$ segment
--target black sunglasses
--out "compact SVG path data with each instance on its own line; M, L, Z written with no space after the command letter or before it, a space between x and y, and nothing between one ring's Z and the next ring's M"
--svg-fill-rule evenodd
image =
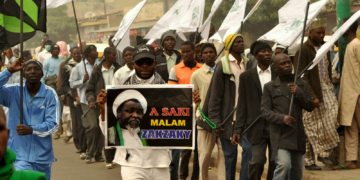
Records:
M144 63L149 66L153 65L155 60L147 58L146 59L142 59L135 61L135 64L138 66L142 66Z

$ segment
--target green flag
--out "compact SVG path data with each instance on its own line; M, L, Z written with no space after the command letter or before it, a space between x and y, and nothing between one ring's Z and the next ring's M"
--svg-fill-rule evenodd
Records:
M3 51L19 43L20 41L20 0L6 0L0 2L0 51ZM37 29L41 31L46 32L46 0L23 0L23 42L31 38L35 35Z

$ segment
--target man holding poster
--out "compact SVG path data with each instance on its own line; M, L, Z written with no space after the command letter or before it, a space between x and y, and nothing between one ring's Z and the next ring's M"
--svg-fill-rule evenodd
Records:
M175 116L172 111L176 108L177 114L188 115L180 118L183 119L188 119L180 125L188 126L186 122L192 122L192 108L186 109L168 107L161 110L157 108L167 97L163 99L162 98L166 93L169 98L171 95L176 98L175 94L179 92L174 88L171 92L167 86L157 85L155 84L165 84L160 75L155 72L156 63L154 48L148 45L142 45L135 48L133 52L133 65L135 70L135 74L131 76L125 81L124 85L129 85L124 89L114 87L107 90L102 90L97 98L97 102L101 110L100 127L106 136L106 127L112 127L112 132L117 132L116 136L111 137L111 133L108 134L106 141L111 145L111 140L116 145L121 144L121 138L126 149L118 148L116 152L114 162L122 166L121 171L122 179L170 180L169 168L171 161L171 154L167 147L167 142L171 140L181 142L190 140L190 131L183 130L181 126L173 121L179 118L178 123L182 122L179 117L171 121L170 115ZM191 105L191 93L192 89L188 88L190 93L186 100L182 99L171 103L180 104L189 100ZM162 147L148 147L150 142L163 141ZM151 91L151 87L162 87L163 93L155 93ZM153 127L153 131L149 128L141 128L141 130L136 128L148 124ZM131 143L128 149L128 135L134 135L130 141L139 143ZM107 121L105 121L105 103L108 103ZM152 96L156 96L160 98L151 101L147 99ZM184 138L172 140L174 132L176 137ZM145 148L143 143L145 138L147 139ZM173 130L165 130L177 128L176 132ZM175 128L165 126L176 126ZM145 86L137 86L139 85L147 85ZM163 138L159 140L155 138ZM119 142L115 142L117 138Z

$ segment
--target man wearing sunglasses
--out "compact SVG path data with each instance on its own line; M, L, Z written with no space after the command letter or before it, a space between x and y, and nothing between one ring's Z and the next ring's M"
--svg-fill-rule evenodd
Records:
M114 163L121 165L121 175L122 179L131 179L154 180L169 180L170 178L169 166L171 162L171 153L166 149L117 149L115 154ZM136 73L128 77L122 85L143 85L166 84L159 74L154 71L157 64L155 51L153 47L149 45L141 45L134 48L133 53L133 65ZM104 134L105 130L105 105L107 98L107 92L104 88L97 97L97 103L99 106L101 114L99 124ZM112 83L113 86L120 85Z
M156 59L154 55L155 51L153 47L149 45L142 45L135 47L135 48L132 53L133 53L133 58L134 58L132 63L136 73L129 77L125 80L124 85L129 84L165 84L164 80L161 77L155 70L157 63Z

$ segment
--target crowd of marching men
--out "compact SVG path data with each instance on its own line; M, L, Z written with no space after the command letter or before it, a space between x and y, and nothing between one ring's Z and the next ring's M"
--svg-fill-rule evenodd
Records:
M53 43L48 35L44 35L34 61L29 51L23 51L23 64L19 60L19 51L8 49L2 55L0 79L0 103L4 109L0 111L0 139L8 143L0 143L0 172L13 163L16 171L27 170L45 173L46 179L51 179L51 165L54 161L52 139L59 139L65 130L64 142L68 143L72 137L77 152L84 163L105 162L105 167L110 169L116 164L121 165L121 175L123 179L184 179L188 178L190 156L194 152L192 180L209 179L208 171L212 152L216 143L218 150L218 179L235 180L238 151L238 145L242 146L240 179L260 180L263 172L265 163L269 161L267 179L282 180L286 179L301 180L304 167L309 170L322 170L316 163L333 164L336 160L331 158L340 141L337 129L340 125L345 126L345 140L346 160L344 164L334 165L334 169L355 169L358 156L358 130L360 126L360 40L356 38L357 21L343 34L349 38L340 82L338 55L332 60L329 53L323 57L315 68L305 72L301 78L294 77L294 69L301 71L314 59L317 51L324 43L325 29L321 20L316 20L309 27L309 37L302 47L301 57L298 59L299 49L292 61L287 54L286 48L279 45L274 49L267 43L262 41L253 42L248 53L244 53L244 37L240 34L229 34L223 44L216 41L211 42L201 41L193 36L192 40L183 42L179 51L175 50L176 38L173 32L165 32L161 37L159 46L155 44L147 45L143 41L134 47L128 46L120 53L109 40L109 46L104 51L104 58L99 59L96 46L71 43L69 52L64 41ZM104 136L100 125L104 120L104 105L106 101L105 85L123 85L166 84L194 84L193 98L196 105L196 150L174 150L104 149ZM23 124L18 124L20 102L19 95L20 71L24 71L24 111ZM206 122L207 118L216 125L212 129ZM293 95L295 100L289 115L290 103ZM44 175L35 173L30 175L39 179ZM215 27L211 25L210 36L215 33ZM4 55L10 61L4 66ZM228 53L221 52L224 46ZM63 131L63 122L66 127ZM256 120L255 124L248 128Z

